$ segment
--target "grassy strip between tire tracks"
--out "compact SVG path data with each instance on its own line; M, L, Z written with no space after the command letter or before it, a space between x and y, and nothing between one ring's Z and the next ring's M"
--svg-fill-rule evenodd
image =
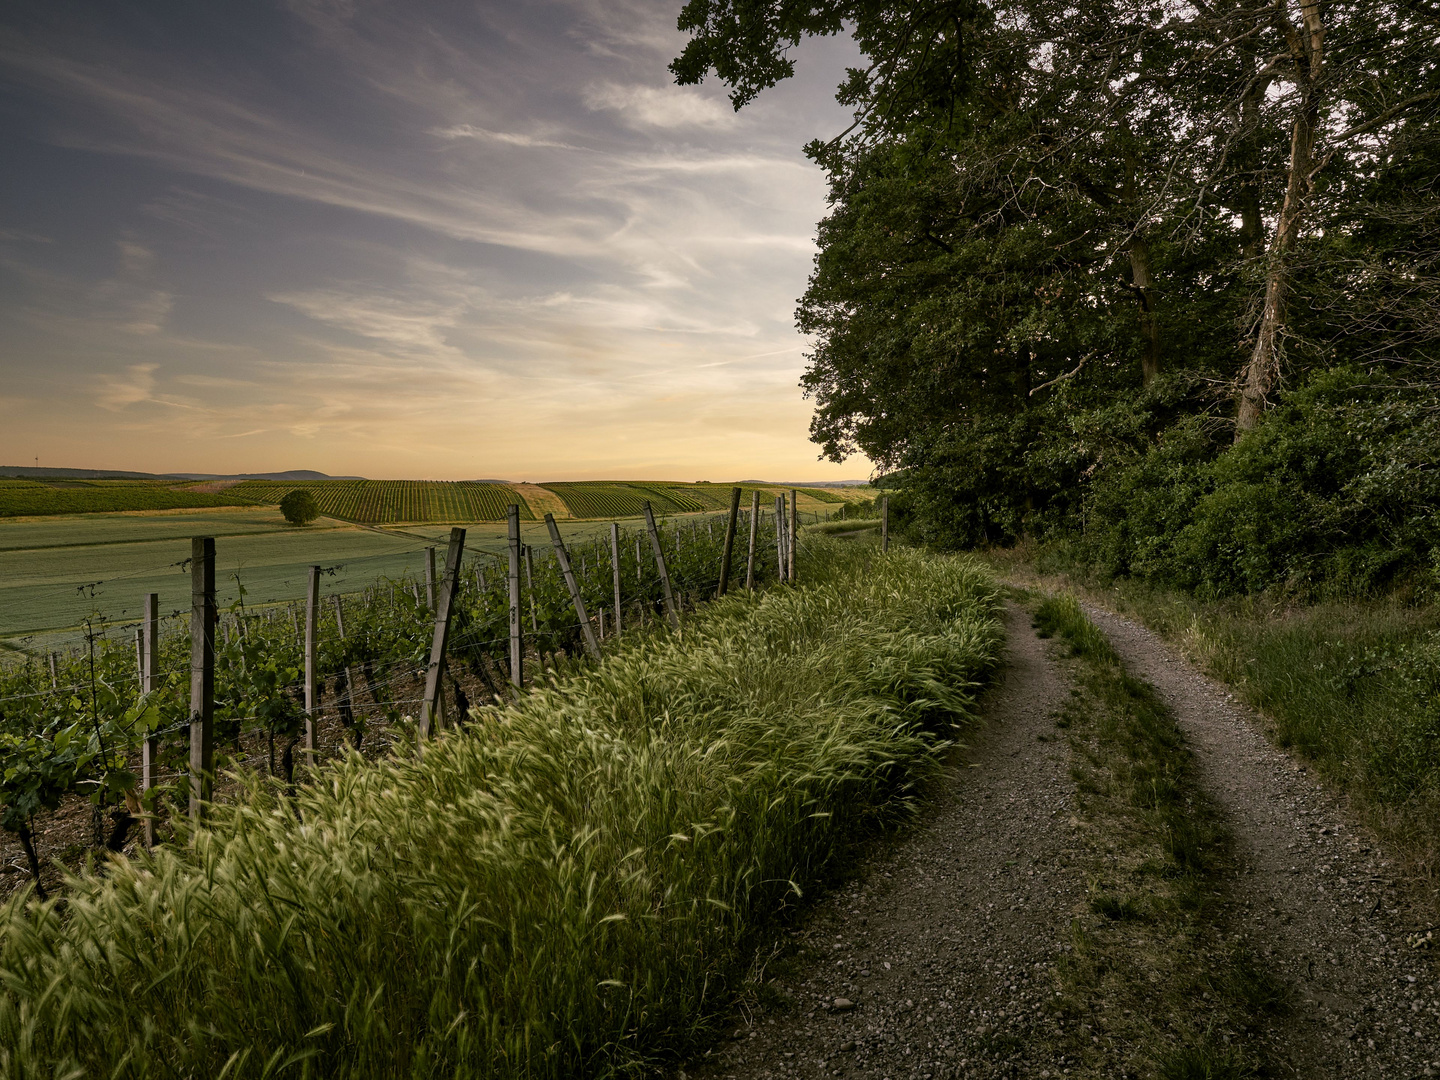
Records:
M1075 690L1056 723L1072 743L1079 809L1079 839L1092 890L1088 912L1073 921L1071 947L1059 969L1063 1016L1074 1037L1069 1051L1082 1063L1077 1074L1101 1077L1144 1076L1170 1080L1225 1080L1267 1075L1260 1025L1284 1010L1288 993L1226 929L1226 871L1231 865L1229 836L1196 784L1191 756L1171 715L1149 685L1127 674L1105 636L1086 618L1072 596L1052 596L1039 602L1034 618L1039 633L1064 639L1074 657Z
M639 1073L703 1039L742 980L756 945L800 894L831 875L851 843L878 825L914 810L917 786L938 768L943 746L972 715L972 691L994 666L1000 634L993 582L975 561L814 540L808 586L718 601L674 633L624 640L598 666L526 695L518 705L480 709L464 732L447 734L418 756L369 761L352 753L289 797L257 782L185 843L71 879L65 904L13 901L0 911L0 1077L572 1077Z

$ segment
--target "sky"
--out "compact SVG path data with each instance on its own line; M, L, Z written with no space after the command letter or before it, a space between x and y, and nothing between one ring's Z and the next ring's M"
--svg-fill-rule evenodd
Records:
M795 77L736 114L719 83L677 88L665 67L685 43L674 24L682 0L359 0L50 2L0 7L0 433L0 464L225 473L302 469L383 478L550 480L608 478L835 480L867 477L869 461L821 462L807 432L813 405L798 388L807 346L792 318L813 263L815 226L825 212L824 176L800 151L809 139L834 137L851 119L833 98L855 47L840 38L805 43Z

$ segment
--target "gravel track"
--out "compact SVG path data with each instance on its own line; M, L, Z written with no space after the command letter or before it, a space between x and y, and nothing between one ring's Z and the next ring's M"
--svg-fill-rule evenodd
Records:
M1289 1013L1270 1024L1271 1056L1284 1076L1416 1078L1440 1074L1440 975L1431 948L1413 949L1406 939L1426 928L1423 913L1409 902L1394 880L1395 868L1364 830L1351 822L1340 801L1321 787L1306 767L1267 740L1261 718L1171 650L1151 631L1106 609L1082 603L1087 616L1107 635L1130 673L1151 683L1173 712L1194 753L1202 785L1226 817L1240 863L1239 880L1227 883L1235 905L1229 921L1296 991Z
M759 1010L691 1071L705 1077L844 1077L909 1078L1060 1076L1064 1066L1051 1042L1054 984L1049 972L1068 938L1070 913L1085 900L1084 881L1069 861L1074 803L1067 744L1053 737L1053 715L1067 697L1069 685L1032 631L1028 614L1012 604L1006 609L1006 668L981 705L987 724L959 756L922 823L867 867L861 878L822 901L802 932L807 957L774 988L792 999L788 1010Z
M820 902L798 935L802 952L770 985L789 1005L756 1009L688 1072L708 1080L837 1076L921 1080L1002 1077L1061 1077L1076 1063L1062 1057L1075 1032L1061 1033L1052 968L1067 946L1070 919L1087 901L1071 820L1075 807L1067 744L1053 739L1053 716L1067 698L1069 684L1020 607L1006 609L1007 642L1004 674L981 703L986 725L958 757L923 822L871 861L856 880ZM1440 1076L1440 977L1434 948L1411 948L1412 935L1425 929L1422 911L1409 903L1382 851L1302 765L1266 740L1262 720L1142 627L1105 609L1085 604L1086 614L1107 634L1131 674L1151 683L1171 708L1195 755L1198 776L1235 838L1237 877L1219 883L1230 898L1226 926L1296 991L1288 1013L1256 1024L1270 1060L1281 1076L1312 1078Z

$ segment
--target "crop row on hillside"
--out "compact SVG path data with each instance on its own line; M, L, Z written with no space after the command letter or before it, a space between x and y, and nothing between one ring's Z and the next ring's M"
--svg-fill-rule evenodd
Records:
M701 509L718 510L728 508L732 486L740 486L743 492L742 503L749 506L751 492L760 492L762 505L767 505L778 495L789 493L793 489L780 485L742 483L738 485L725 484L655 485L666 491L675 491L700 504ZM802 506L809 502L839 505L846 501L843 497L826 489L797 486L796 491Z
M77 481L51 482L4 478L0 482L0 517L34 516L250 505L254 500L235 493L203 493L160 483L100 481Z
M728 509L732 486L741 486L743 493L743 505L749 506L752 491L760 491L762 505L769 506L775 497L791 490L777 485L707 483L681 484L658 481L578 481L547 483L542 486L559 496L573 517L595 519L638 516L644 501L650 501L656 513L685 513ZM800 505L807 510L816 509L815 504L841 504L847 501L840 495L825 489L798 488Z
M352 480L291 483L264 481L247 481L233 489L247 498L266 503L278 503L288 492L301 489L311 492L322 515L365 524L490 521L504 519L507 505L513 502L520 504L522 518L529 520L534 517L526 504L506 485L473 482Z
M822 880L858 834L913 810L917 780L937 770L947 738L971 716L971 690L996 661L995 589L972 561L827 543L814 551L810 586L728 597L687 620L683 636L665 631L622 639L598 666L476 714L477 721L430 744L424 754L369 760L351 753L293 794L257 783L240 803L216 808L211 825L181 842L73 879L65 905L11 903L0 910L0 1070L4 1075L269 1076L285 1061L301 1076L561 1077L639 1073L679 1050L717 1017L777 914Z
M548 483L541 486L560 497L572 515L578 518L606 518L633 517L641 514L643 502L650 501L656 513L671 513L695 511L704 508L700 502L681 493L673 494L664 486L621 482L593 482L576 482Z

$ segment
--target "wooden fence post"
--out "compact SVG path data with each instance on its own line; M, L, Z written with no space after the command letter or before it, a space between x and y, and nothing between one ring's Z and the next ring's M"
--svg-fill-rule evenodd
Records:
M144 597L142 623L139 630L141 645L141 695L155 691L158 645L158 593L149 593ZM141 752L141 787L142 797L155 786L159 744L158 737L151 734L142 741ZM155 823L152 815L148 813L144 819L143 832L145 846L155 846Z
M561 571L569 591L587 650L594 660L601 659L601 653L577 582L567 552L552 514L546 513L545 520Z
M881 502L882 547L882 552L888 551L888 495L881 495Z
M775 496L775 519L777 554L777 572L778 580L782 582L786 581L787 556L785 530L786 509L784 495Z
M440 725L445 658L454 600L459 590L459 576L466 532L464 528L454 527L451 531L444 572L435 613L435 622L418 733L419 742L423 743Z
M680 627L680 621L659 536L650 502L646 500L642 505L647 530L652 546L661 582L668 616L673 626L677 631Z
M427 547L424 564L425 582L427 610L434 612L436 608L435 575L435 547Z
M622 606L621 573L619 559L619 530L618 523L612 522L610 528L610 539L613 575L614 603L613 633L617 635L622 631L622 619L621 612Z
M213 792L214 768L213 724L214 714L214 657L216 618L215 577L215 540L210 537L192 539L191 574L192 578L190 744L190 790L189 814L196 823L202 818L204 803L209 801Z
M320 566L311 566L309 573L306 598L305 633L305 702L306 716L304 740L304 750L307 762L314 763L317 748L316 721L320 705L318 691L318 634Z
M347 663L344 668L346 687L345 692L347 699L341 707L350 709L350 718L354 720L354 711L357 698L356 690L351 666ZM337 594L333 597L336 617L338 639L343 642L346 638L344 623L342 597ZM342 710L342 720L346 715Z
M532 626L532 633L537 634L537 652L539 648L537 608L533 582L533 551L530 545L522 545L525 563L526 588L529 596L529 604Z
M756 547L758 531L760 494L758 490L753 490L749 527L749 538L747 559L746 582L745 587L747 591L754 591L754 574Z
M520 607L521 594L520 579L520 561L521 553L518 505L511 503L507 509L508 556L509 632L510 680L517 689L523 685L523 644Z
M57 655L53 650L49 654L49 666L52 682L52 690L58 689L58 680Z
M739 512L739 505L742 492L742 488L734 487L731 493L731 502L728 521L724 537L718 596L727 594L732 561L733 548Z
M793 583L796 579L796 554L798 546L798 492L793 488L790 493L790 524L787 533L788 559L788 578Z

